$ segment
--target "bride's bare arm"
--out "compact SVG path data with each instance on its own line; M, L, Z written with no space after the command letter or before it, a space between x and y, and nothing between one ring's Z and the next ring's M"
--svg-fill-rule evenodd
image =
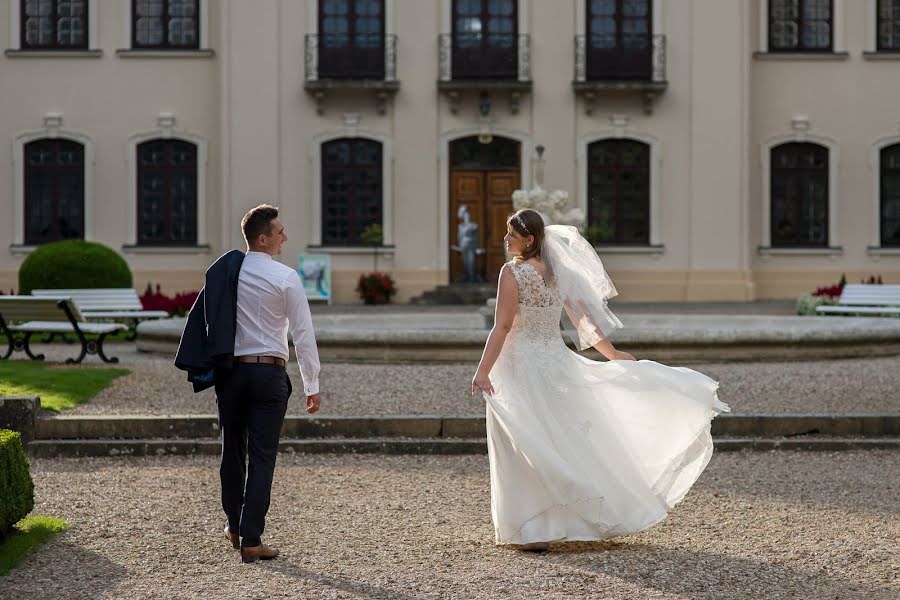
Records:
M627 352L617 350L611 342L602 333L600 329L591 317L588 308L581 302L573 304L568 302L564 302L564 307L572 322L585 328L589 332L584 334L590 341L597 340L592 346L602 355L609 360L636 360L634 356Z
M512 324L516 313L518 301L518 285L512 272L508 265L504 265L500 272L495 313L495 321L486 343L482 357L472 382L471 395L475 394L476 390L480 390L490 394L494 393L489 377L490 372L499 355Z
M632 354L623 351L617 350L607 338L604 338L593 346L599 353L609 360L636 360Z

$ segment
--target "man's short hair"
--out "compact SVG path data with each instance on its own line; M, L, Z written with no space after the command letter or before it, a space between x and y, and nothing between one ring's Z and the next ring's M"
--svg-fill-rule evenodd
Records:
M250 244L256 240L261 234L271 235L272 229L272 221L278 217L279 213L279 208L266 204L260 204L247 212L242 219L241 226L245 240Z

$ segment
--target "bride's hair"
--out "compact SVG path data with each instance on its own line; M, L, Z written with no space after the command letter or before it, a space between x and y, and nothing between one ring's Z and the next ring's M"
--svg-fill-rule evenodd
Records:
M544 236L544 225L543 218L536 211L529 209L521 209L510 216L507 221L507 224L512 227L514 231L523 237L533 236L534 240L530 247L526 248L524 252L515 259L524 261L534 257L540 257Z

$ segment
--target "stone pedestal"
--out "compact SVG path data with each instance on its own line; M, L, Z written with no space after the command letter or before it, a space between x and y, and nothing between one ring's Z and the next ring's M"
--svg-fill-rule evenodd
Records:
M27 443L34 438L37 415L40 408L40 401L38 397L0 397L0 429L9 429L20 433L23 444Z

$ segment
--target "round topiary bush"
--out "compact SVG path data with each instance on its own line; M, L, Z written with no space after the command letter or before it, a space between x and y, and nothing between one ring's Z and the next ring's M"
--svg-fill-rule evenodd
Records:
M125 260L113 250L99 243L76 240L64 240L42 245L28 255L19 270L19 294L30 294L33 289L80 289L103 288L133 288L131 272Z
M16 523L28 515L34 507L34 486L29 470L29 464L24 452L19 433L8 430L0 429L0 488L3 492L0 496L0 538L7 534Z

